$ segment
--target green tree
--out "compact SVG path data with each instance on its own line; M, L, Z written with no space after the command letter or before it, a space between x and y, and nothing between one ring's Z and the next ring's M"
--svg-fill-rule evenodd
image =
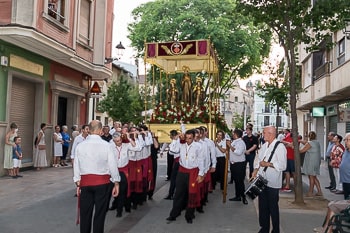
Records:
M143 105L142 100L137 88L133 87L123 75L118 82L112 82L107 91L107 93L99 103L97 109L102 112L106 112L114 120L118 120L122 122L132 122L136 124L140 123L142 120L141 114Z
M270 48L271 32L265 29L263 24L253 24L250 16L245 16L239 13L237 9L237 5L235 0L181 0L177 1L169 0L157 0L140 5L132 11L133 21L128 27L130 33L129 38L132 42L131 44L138 52L141 57L144 51L144 42L161 42L165 41L206 39L210 38L218 54L219 72L219 95L223 94L230 88L234 86L235 79L248 77L255 71L259 69L263 57L267 56ZM204 89L208 90L209 82Z
M280 45L284 48L286 61L288 68L288 76L290 100L293 140L294 148L298 148L298 142L297 138L298 134L297 115L296 104L298 92L298 80L297 55L297 47L301 42L309 45L308 50L316 50L322 41L326 43L330 46L332 45L327 38L335 31L343 27L343 21L349 14L349 0L321 0L313 1L314 5L313 8L310 0L240 0L238 8L242 14L253 17L255 23L264 23L268 26L268 30L273 32L277 35ZM300 163L299 151L295 149L295 160L296 170L294 180L295 186L295 204L304 204L303 196Z
M245 116L237 113L235 113L235 115L233 117L233 123L232 123L234 127L235 128L243 130L245 129L244 121L245 123L244 117ZM250 122L250 116L247 116L246 122Z
M276 60L271 61L267 60L264 66L265 68L264 75L268 77L268 81L264 82L258 82L256 86L256 92L258 96L263 97L266 103L276 106L276 118L278 119L280 115L280 110L283 109L288 113L290 112L289 103L289 91L290 89L288 79L283 76L283 72L284 62L280 62ZM276 134L278 131L278 123L276 119Z

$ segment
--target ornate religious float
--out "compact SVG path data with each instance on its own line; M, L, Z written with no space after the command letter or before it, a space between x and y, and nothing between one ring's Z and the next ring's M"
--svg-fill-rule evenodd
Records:
M209 39L204 40L164 42L157 42L145 43L145 64L152 64L152 77L153 97L155 92L153 87L157 87L159 99L155 99L151 100L153 112L150 116L145 115L145 121L149 127L158 137L160 142L166 142L170 141L169 136L170 129L180 130L180 122L186 123L186 129L192 128L204 125L208 128L210 136L212 139L217 128L221 128L225 126L224 118L219 110L219 104L218 87L219 83L218 70L218 62L216 52ZM145 101L145 110L147 110L147 101ZM145 81L145 91L147 88L147 82Z

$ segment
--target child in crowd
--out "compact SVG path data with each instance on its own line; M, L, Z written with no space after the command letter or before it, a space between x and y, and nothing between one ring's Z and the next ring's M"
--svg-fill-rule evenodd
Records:
M22 155L22 150L20 145L21 141L21 138L17 136L14 139L15 144L13 148L13 176L11 177L15 178L22 177L22 175L19 175L19 169L21 165Z

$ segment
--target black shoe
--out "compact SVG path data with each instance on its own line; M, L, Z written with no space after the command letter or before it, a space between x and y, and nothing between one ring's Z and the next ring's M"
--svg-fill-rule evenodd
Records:
M169 217L165 219L168 221L175 221L177 219L174 217L169 216Z
M233 184L233 181L229 181L231 182L228 182L228 184Z
M126 211L124 212L130 213L132 211L130 210L132 209L128 208L124 210Z
M111 210L111 211L116 209L116 207L114 206L112 206L108 209L110 210Z
M149 195L148 200L153 200L153 198L154 197L150 196Z
M196 207L197 212L202 213L204 213L204 211L202 207L198 207L197 209Z
M229 201L241 201L241 197L233 197L235 198L230 198Z
M330 186L332 185L325 187L325 189L333 189L334 187L335 186Z
M16 175L17 177L22 178L24 176L20 175Z
M190 219L186 219L186 220L188 224L192 224L193 222L193 220L189 218Z
M137 204L133 204L132 207L132 209L136 210L137 208Z
M169 194L168 196L163 199L167 200L172 200L172 198Z
M116 216L117 218L122 217L122 213L117 213Z
M247 205L248 203L247 199L244 197L242 199L243 204Z

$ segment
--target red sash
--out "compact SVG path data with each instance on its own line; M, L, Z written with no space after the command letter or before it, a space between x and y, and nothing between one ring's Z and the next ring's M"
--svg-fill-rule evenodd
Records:
M180 165L179 168L179 172L186 173L190 174L189 175L189 188L188 203L187 207L190 208L195 208L200 206L200 192L199 188L200 184L198 184L196 180L198 176L199 169L197 168L189 169L185 168Z
M101 175L90 174L86 175L82 175L81 177L80 184L81 187L90 186L96 186L110 183L110 175Z
M148 181L149 185L148 190L154 190L155 188L155 183L153 169L152 159L150 155L148 158Z
M135 192L136 188L136 161L130 160L129 161L128 165L129 167L129 180L130 186L128 188L130 191L130 193Z

